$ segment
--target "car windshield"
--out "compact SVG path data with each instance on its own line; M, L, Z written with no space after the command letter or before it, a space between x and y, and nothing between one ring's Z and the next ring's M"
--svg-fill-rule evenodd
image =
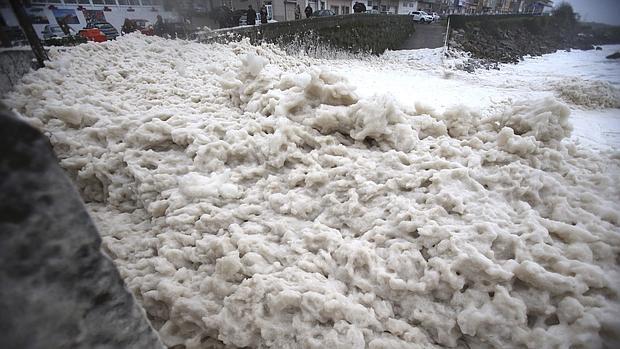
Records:
M620 0L307 0L244 1L169 0L0 0L0 323L1 348L153 348L158 349L261 348L620 349ZM76 36L61 34L68 29L99 28Z

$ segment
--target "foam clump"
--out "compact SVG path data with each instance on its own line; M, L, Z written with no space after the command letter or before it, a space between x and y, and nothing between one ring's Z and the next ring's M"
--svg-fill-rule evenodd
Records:
M562 80L554 84L554 88L558 96L567 102L586 109L620 108L620 90L609 82L601 81L591 81L578 78L571 78Z
M403 106L384 94L361 99L347 80L305 58L291 57L270 46L253 47L246 42L208 45L133 36L102 45L86 44L52 58L66 62L29 73L6 102L48 133L63 167L72 175L104 237L104 247L169 347L201 348L215 340L236 347L377 348L446 347L600 347L618 342L620 277L617 256L620 248L619 157L586 151L565 140L570 135L569 110L553 98L513 105L505 111L484 118L476 111L457 107L440 114L422 106ZM81 121L59 107L85 111ZM184 75L176 68L178 59L184 62Z

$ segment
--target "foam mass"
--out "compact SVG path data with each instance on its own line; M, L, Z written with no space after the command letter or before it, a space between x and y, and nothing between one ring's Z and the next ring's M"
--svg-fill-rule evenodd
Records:
M619 319L620 178L618 153L594 153L565 140L570 134L569 109L554 98L516 103L495 114L456 106L438 114L416 102L414 89L408 106L385 94L361 99L345 78L331 72L312 58L288 56L272 46L253 47L246 42L207 45L131 35L110 43L79 45L68 52L52 51L49 65L26 76L6 103L48 134L65 170L72 176L103 236L103 247L169 347L203 348L217 341L235 347L316 348L595 348L618 343Z

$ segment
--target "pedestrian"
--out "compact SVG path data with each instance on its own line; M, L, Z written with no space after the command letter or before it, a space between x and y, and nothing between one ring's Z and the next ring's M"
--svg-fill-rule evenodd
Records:
M157 19L154 25L154 34L158 36L163 36L165 31L165 29L162 17L160 16L162 15L157 15Z
M312 15L313 11L312 7L308 4L304 11L306 16L306 18L310 18Z
M296 4L295 13L295 20L297 20L301 19L301 12L299 4Z
M124 34L128 34L137 30L135 22L129 19L125 18L124 23L121 29L121 34L126 35Z
M61 29L65 36L69 36L71 32L72 28L67 24L70 22L71 18L69 15L67 15L64 17L59 21L57 21Z
M256 13L252 6L253 5L249 5L246 14L246 21L247 25L252 25L252 26L256 24Z
M265 5L262 5L261 9L260 10L260 16L261 24L267 24L268 22L267 15L268 17L267 9Z
M366 12L366 8L365 4L364 4L360 2L356 2L353 7L354 13L364 13Z

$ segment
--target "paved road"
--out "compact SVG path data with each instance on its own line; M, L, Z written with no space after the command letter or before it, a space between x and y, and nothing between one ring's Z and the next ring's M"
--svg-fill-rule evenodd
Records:
M401 45L400 49L436 48L441 47L444 45L446 27L446 21L441 21L441 22L429 24L415 24L415 33Z

